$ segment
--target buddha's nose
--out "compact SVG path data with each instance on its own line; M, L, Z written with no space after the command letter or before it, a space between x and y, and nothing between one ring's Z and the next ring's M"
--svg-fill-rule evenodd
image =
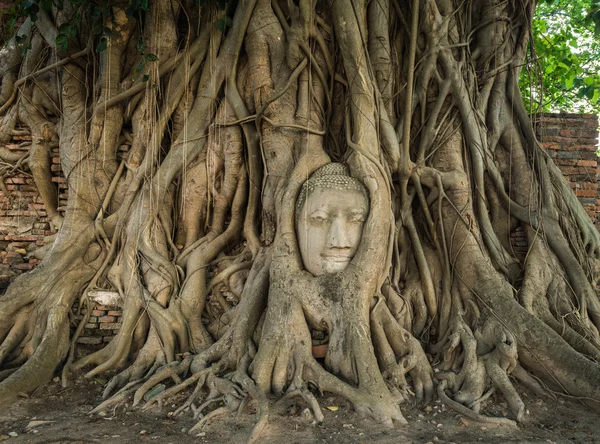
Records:
M333 248L351 248L351 245L346 226L342 218L336 217L332 222L330 228L328 238L328 247Z

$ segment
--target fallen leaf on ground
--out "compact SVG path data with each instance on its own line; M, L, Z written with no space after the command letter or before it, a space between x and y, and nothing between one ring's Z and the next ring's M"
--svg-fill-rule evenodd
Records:
M52 423L54 421L48 421L39 420L35 421L31 421L27 424L26 429L27 429L39 426L46 424Z

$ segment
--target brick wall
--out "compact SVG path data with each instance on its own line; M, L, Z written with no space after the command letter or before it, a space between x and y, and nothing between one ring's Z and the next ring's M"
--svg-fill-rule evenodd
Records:
M49 237L56 233L51 227L43 204L31 175L18 169L9 177L4 179L8 195L0 190L0 289L6 287L17 275L34 268L40 261L30 255L32 251L45 244ZM52 153L52 166L53 180L57 185L59 193L60 205L66 205L66 181L61 174L60 162L57 148ZM4 146L12 151L27 155L31 142L31 138L27 136L15 136L12 143ZM61 213L64 207L60 207Z
M109 306L96 304L90 314L89 319L81 335L78 339L78 343L90 345L99 345L110 341L115 335L122 324L122 309L118 306ZM76 317L77 322L80 320L85 311L83 311L80 316Z
M598 189L599 172L598 167L598 116L591 114L568 114L543 114L536 122L537 135L543 146L559 167L594 223L598 222L600 218L600 203Z

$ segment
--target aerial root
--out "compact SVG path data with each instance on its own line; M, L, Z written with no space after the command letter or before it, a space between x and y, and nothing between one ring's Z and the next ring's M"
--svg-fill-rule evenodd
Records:
M437 388L438 397L450 408L460 414L470 419L481 423L505 426L513 427L517 427L516 421L506 418L492 417L488 417L475 412L468 407L453 400L446 394L445 390L447 387L447 380L442 380Z
M549 397L555 401L556 397L551 391L547 390L528 372L524 368L517 364L515 368L512 373L512 376L522 384L529 390L538 396L543 398L545 397Z
M133 381L128 384L111 397L105 400L93 409L89 414L94 414L99 412L104 411L111 407L118 405L125 402L129 396L129 395L133 393L142 385L143 381Z
M28 324L27 319L28 313L23 310L17 314L17 315L13 325L10 329L8 335L5 337L0 346L0 365L4 363L25 339L27 335L27 328Z
M296 397L302 398L306 403L312 412L315 419L318 423L324 422L324 416L319 404L316 398L311 391L304 387L302 388L297 388L287 392L282 400L290 399Z
M220 377L216 375L226 367L223 358L209 367L202 369L184 380L180 380L180 376L188 372L193 359L192 354L186 354L183 360L165 365L151 375L147 375L143 380L135 382L135 386L131 387L132 382L119 391L110 399L102 404L102 408L107 408L123 400L135 390L133 406L138 405L149 391L163 380L170 378L175 381L175 385L147 400L142 409L147 410L155 406L162 407L166 400L195 384L195 389L185 402L173 412L172 416L178 416L182 413L189 410L193 411L194 419L201 419L188 433L193 434L199 431L213 418L229 413L240 413L246 406L249 400L255 401L258 407L258 419L248 442L255 442L268 422L268 402L266 396L254 383L246 372L250 360L251 353L247 353L239 363L239 369L225 377ZM221 403L225 404L204 415L204 411L215 403ZM202 405L197 406L196 402L202 395L203 389L208 389L208 394L204 397ZM305 394L306 399L310 401L310 396ZM310 403L318 405L315 400ZM99 406L95 411L101 410Z
M487 323L473 335L460 316L457 316L452 327L454 331L449 337L444 353L444 359L450 371L439 373L436 377L442 381L438 387L438 394L441 399L448 403L449 407L470 418L479 421L484 421L479 413L482 404L495 390L499 390L505 398L512 414L517 421L522 421L525 413L525 406L508 376L517 366L517 347L515 337L499 324L492 322ZM446 388L453 390L453 400L445 392ZM461 343L463 351L460 355L455 353ZM454 368L461 366L460 371L456 372Z
M156 396L150 399L141 407L143 411L151 409L154 405L158 404L159 411L165 400L179 393L200 380L203 376L206 377L206 371L200 372L187 378L180 383L174 386L169 388ZM195 399L190 396L184 405L179 408L174 414L175 416L186 408L190 407ZM202 384L198 386L192 395L199 393L200 389L204 383L202 380Z
M210 413L205 416L195 425L190 429L188 433L192 435L197 432L202 430L203 427L211 420L218 416L224 415L230 413L230 409L227 407L220 407L210 412Z
M146 393L159 383L165 379L170 378L178 385L183 382L180 377L180 375L187 373L189 369L192 359L191 354L186 354L183 360L172 362L164 366L153 375L150 376L136 392L134 396L133 405L135 407L140 403Z

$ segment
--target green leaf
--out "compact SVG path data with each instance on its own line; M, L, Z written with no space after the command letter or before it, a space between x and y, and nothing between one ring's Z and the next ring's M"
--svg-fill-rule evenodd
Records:
M152 54L146 54L145 57L146 60L151 62L158 61L159 59L156 55Z
M108 39L104 37L102 38L101 38L96 48L96 52L101 53L99 52L103 52L107 47Z
M133 74L135 78L142 70L143 70L145 66L145 62L143 61L142 60L134 69Z
M53 1L51 0L41 0L40 3L42 10L46 11L47 12L51 12L53 4Z
M92 32L94 35L98 35L102 34L104 26L99 22L96 23L95 22L92 28Z
M59 48L63 50L63 51L67 49L68 45L68 37L64 34L58 34L58 35L55 40L55 45Z
M226 16L221 18L217 21L217 26L219 30L219 31L224 32L227 27L231 27L233 25L232 18Z
M59 33L68 36L75 37L76 35L76 31L75 27L70 24L64 24L59 27Z
M96 5L90 4L91 12L91 16L94 21L99 20L101 17L101 10Z
M565 78L565 85L567 90L572 89L573 87L574 78L570 77L566 77L568 78Z

